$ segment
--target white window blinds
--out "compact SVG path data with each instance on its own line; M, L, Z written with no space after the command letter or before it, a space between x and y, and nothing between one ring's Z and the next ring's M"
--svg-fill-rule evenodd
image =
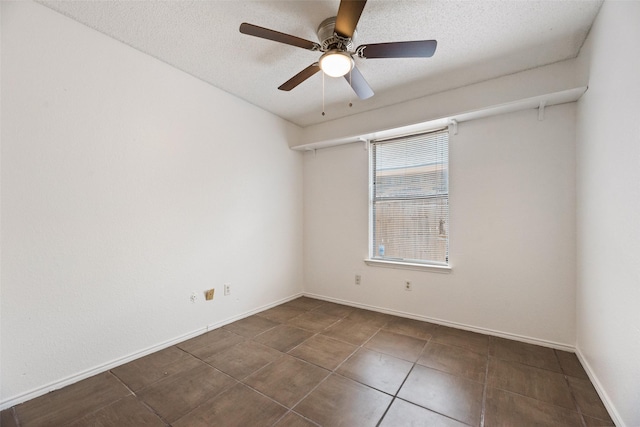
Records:
M386 140L372 141L371 150L372 189L371 202L371 233L372 239L371 258L394 261L440 265L448 265L449 206L448 201L448 130L430 132Z

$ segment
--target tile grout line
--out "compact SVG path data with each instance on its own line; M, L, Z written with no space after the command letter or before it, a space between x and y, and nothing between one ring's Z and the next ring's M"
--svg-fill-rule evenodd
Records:
M339 373L335 372L343 364L355 354L358 350L362 349L388 355L387 353L379 352L375 350L366 348L365 345L370 341L390 323L388 322L381 326L364 342L349 356L335 368L334 373L342 377L356 382L364 386L380 392L392 397L392 399L382 415L376 426L380 425L394 401L398 399L405 401L404 399L398 397L398 394L404 385L426 348L429 343L433 338L433 333L429 333L429 338L425 340L425 343L422 348L419 355L413 363L411 368L405 377L398 389L393 395L352 378L344 376ZM455 421L459 421L445 414L443 414L428 408L423 408L425 409L442 416ZM390 331L388 332L412 338L423 340L414 336ZM408 402L420 407L423 407L412 402ZM392 355L388 356L397 357Z
M431 342L433 338L433 334L430 334L430 338L426 340L426 342L420 354L414 363L412 367L402 383L398 390L393 397L392 403L397 399L410 404L424 409L428 411L446 418L454 421L460 423L467 425L467 424L446 414L439 412L435 410L407 400L398 396L399 393L406 381L417 365L429 369L433 369L439 372L444 373L448 375L453 375L443 371L432 368L427 367L418 363L427 346ZM390 408L390 405L389 407L377 425L384 419L384 417ZM438 344L435 340L434 343Z
M337 321L326 327L319 332L309 331L310 332L314 332L314 334L290 349L286 352L267 346L281 353L281 355L271 362L251 373L247 375L241 380L234 379L239 383L264 396L281 406L285 407L287 411L276 423L286 416L287 412L292 412L294 407L307 397L310 394L334 372L325 368L303 360L296 357L288 353L298 347L310 339L318 335L324 330L337 323L343 319L338 319ZM290 408L270 397L261 392L245 382L247 378L262 371L285 356L292 357L302 362L307 363L313 366L316 366L329 372L327 376L322 380L309 392L294 404ZM257 337L270 330L280 325L286 325L294 327L294 326L278 322L279 324L258 334L251 338L246 339L252 341ZM313 311L316 307L313 309L307 310L294 318ZM304 330L304 328L298 328Z
M363 348L362 345L358 346L351 343L346 344L355 345L353 346L357 348L352 352L339 364L332 370L328 370L329 374L321 381L310 391L306 395L293 405L292 409L293 408L305 399L323 383L332 375L335 374L350 380L355 381L336 372L344 363L348 360L361 348ZM347 318L347 316L327 327L322 330L321 332ZM378 333L381 328L377 328L379 329L372 335L373 336ZM361 383L359 381L358 384L361 384L367 387L374 388ZM313 336L320 335L320 332L318 332ZM345 342L338 339L336 339L336 341ZM315 366L319 365L311 364ZM312 335L309 339L313 337ZM294 355L290 357L295 357ZM301 359L295 358L301 360ZM309 363L309 362L303 361Z
M565 382L569 390L571 397L581 421L583 427L587 427L586 421L574 393L573 388L572 388L567 375L562 367L557 351L554 348L553 352L560 367Z
M313 333L314 334L305 339L291 348L284 352L282 353L290 355L290 352L296 349L311 339L319 335L321 333L314 331L308 331Z
M140 403L144 403L139 399L137 395L131 394L122 397L118 399L87 413L85 413L81 416L75 419L73 419L69 422L72 424L91 416L94 415L100 411L113 405L119 402L128 397L132 396ZM151 411L156 415L166 424L165 420L154 411Z
M293 347L284 352L280 351L284 354L288 354L293 350L297 348L312 338L320 334L324 331L343 320L343 318L339 318L335 316L337 320L320 330L319 331L307 329L306 328L292 325L288 322L311 312L321 307L322 306L317 306L291 318L286 320L282 323L278 321L270 319L266 319L279 323L279 324L268 330L266 330L253 337L248 339L254 340L253 339L270 330L282 325L291 327L299 329L304 331L313 333L314 334L305 339ZM259 316L259 313L255 314ZM281 350L275 349L279 351Z
M314 334L290 349L286 352L275 349L281 353L281 355L273 361L246 376L239 382L243 385L275 402L279 405L285 407L288 411L273 424L274 426L285 417L288 413L293 412L293 408L303 400L325 381L333 372L327 369L303 360L288 353L312 338L320 334L320 332L309 331L314 333ZM302 362L307 363L313 366L316 366L329 372L327 376L320 381L316 386L290 407L288 407L261 392L243 381L249 377L263 370L285 356L292 357ZM305 311L307 313L313 311L313 309ZM282 326L288 323L281 323ZM333 323L335 324L341 319ZM326 329L325 327L322 331ZM261 335L259 334L255 336ZM273 348L269 346L267 347Z
M314 334L290 349L286 352L283 352L277 349L282 355L275 360L271 362L243 378L239 383L264 396L275 402L279 405L285 407L287 411L276 423L286 416L290 412L294 412L292 409L305 399L332 375L335 371L330 370L299 358L288 353L312 338L318 335L323 331L342 320L342 318L318 332L310 331L308 332L314 332ZM307 364L326 370L328 373L322 380L300 399L293 404L290 408L270 397L261 392L250 385L244 382L247 378L263 370L274 363L278 360L285 356L288 356ZM316 307L313 309L307 310L306 313L313 311ZM288 323L281 323L281 325L285 325ZM304 328L298 328L304 330ZM260 335L259 333L256 337Z
M128 390L129 390L130 393L137 398L138 397L134 390L129 387L126 383L113 372L112 373L112 370L108 371L112 376Z
M312 393L323 383L334 373L330 371L329 370L329 374L325 376L322 380L307 393L301 398L292 405L291 408L287 408L291 411L293 411L293 407L294 408L304 400Z
M231 377L236 381L236 383L228 387L219 393L213 396L194 408L183 415L174 422L176 422L185 417L191 413L195 411L207 403L211 400L217 398L223 394L228 392L230 389L239 385L243 386L257 393L273 402L282 407L286 409L285 415L291 409L286 406L249 385L235 379L235 378Z
M169 422L152 407L144 401L138 398L137 399L138 401L151 412L155 415L167 426L171 426L171 423ZM183 416L186 415L185 413Z
M485 423L486 411L486 401L488 388L489 378L488 374L489 372L491 345L492 340L490 338L489 343L489 347L487 350L486 362L484 382L483 388L482 401L480 423L480 427L484 427Z
M344 341L341 340L337 338L332 338L342 342L355 346L357 348L348 356L338 365L334 368L333 373L338 373L336 371L346 362L359 350L364 348L364 344L365 344L373 338L382 328L383 327L378 327L378 328L369 338L365 340L362 344L358 345Z
M257 389L246 383L238 381L238 383L267 398L287 410L283 416L288 412L292 411L294 407L304 399L308 394L303 397L303 398L296 402L295 403L291 408L269 396ZM320 383L324 382L329 376L330 374L323 379ZM315 390L316 386L313 390Z
M17 427L21 427L21 423L18 417L17 411L15 409L16 405L12 407L7 409L11 410L11 412L13 419L16 424Z
M255 337L247 339L259 344L264 345L277 351L283 354L277 358L273 361L266 364L266 365L247 375L240 381L246 385L244 382L248 377L253 375L263 370L267 367L271 365L281 358L286 355L297 359L321 368L326 369L322 367L303 360L296 357L290 354L289 353L312 338L320 334L320 332L309 331L302 328L298 328L309 332L313 332L313 335L305 339L298 344L284 352L280 350L263 343L253 340L258 336L263 333L253 336ZM288 325L285 323L281 323L278 325ZM307 313L313 310L307 310L306 313Z
M497 386L493 387L496 389L511 394L540 402L557 408L575 413L577 413L580 418L581 424L582 427L587 427L586 421L582 412L578 404L569 381L569 377L574 377L565 373L560 364L559 358L557 354L556 349L552 349L560 367L561 372L559 372L549 369L524 363L519 361L501 358L497 356L491 356L497 361L520 365L530 368L536 369L554 374L561 375L568 388L574 408L568 408L554 402L544 401L532 396L508 389Z
M132 389L120 378L116 374L111 371L109 371L124 387L128 389L133 397L140 403L149 410L161 420L167 426L172 425L161 415L153 408L140 398L140 396ZM157 383L157 382L161 380L158 380L147 386L147 387ZM183 351L185 350L179 349ZM94 411L94 413L98 411Z
M571 386L569 382L569 377L578 378L571 375L566 374L561 363L557 352L562 350L552 349L554 355L560 369L560 372L544 367L534 365L520 361L497 356L493 356L491 357L497 361L504 362L509 364L520 365L529 368L538 370L557 375L561 375L568 388L574 408L569 408L559 405L555 402L545 401L539 399L535 397L512 390L495 386L495 389L511 394L534 400L557 408L575 413L577 413L580 419L582 427L588 427L584 418L584 416L578 404Z
M279 326L284 325L280 323L277 323L277 324L251 337L246 337L242 335L240 335L247 339L254 339L261 335L265 334L265 333L270 331L274 329ZM270 320L270 319L263 318L263 319ZM232 332L234 331L229 331Z
M271 425L273 427L273 426L277 426L279 422L283 420L286 416L290 414L294 414L304 419L304 420L309 422L315 426L319 427L323 427L319 424L318 424L314 421L296 412L292 409L290 409Z
M139 399L136 393L116 375L110 370L105 372L109 374L118 382L122 385L128 390L130 394L123 396L100 407L88 413L84 414L78 418L71 421L71 422L75 422L80 420L88 416L95 414L101 410L106 408L132 395L138 402Z
M418 362L424 353L428 345L432 338L430 335L429 339L425 340L425 345L424 343L423 347L418 356L414 362L411 368L405 377L400 386L394 395L394 400L398 395L400 391L413 371Z
M283 354L272 362L269 363L263 367L244 377L240 383L286 408L287 410L281 417L272 424L272 427L276 425L290 413L293 413L314 424L314 425L321 426L315 422L299 414L292 409L305 399L323 383L334 372L332 371L320 366L296 357L288 353L297 348L307 341L320 334L320 333L341 320L341 318L319 331L308 331L310 332L314 332L314 334L293 347L286 352L275 349ZM300 361L325 370L329 372L327 376L323 379L305 395L291 406L290 408L284 405L270 397L265 395L244 382L248 377L262 370L276 361L286 355ZM307 310L303 313L288 320L284 323L280 324L296 327L288 324L288 321L310 312L320 307L320 306ZM298 328L305 330L304 328Z
M396 400L396 396L392 396L392 398L385 410L376 424L376 427L379 427L382 422L386 416L389 410L395 401Z
M235 381L235 383L223 389L219 392L180 416L176 421L186 416L210 400L224 393L234 386L239 382L237 379L215 367L205 360L182 348L175 345L174 347L181 351L185 354ZM173 425L152 407L139 397L139 395L114 373L109 371L119 381L131 392L138 402L142 404L160 419L167 426ZM180 371L169 375L168 373L163 371L165 376L141 388L142 390L152 386L166 379L180 375L187 371L198 368L194 367L184 371ZM244 339L243 343L248 340L247 338L231 331L227 331L233 334L239 336ZM196 350L202 348L207 347L207 345L196 347ZM177 361L170 364L177 364L181 361ZM214 331L209 331L204 334L206 334ZM219 351L221 352L227 349Z
M321 367L320 368L327 370L329 374L292 406L290 410L291 411L311 394L332 375L334 374L346 379L356 382L364 386L383 393L389 395L375 388L344 376L340 374L336 371L360 349L364 348L363 346L375 336L387 323L382 324L374 333L360 345L356 345L335 338L329 337L338 341L347 343L356 347L345 359L332 370ZM347 319L348 315L331 324L299 344L299 345L289 350L290 351L301 345L306 341L318 335L322 332L337 324L341 321ZM384 417L394 399L392 395L392 399L379 421ZM285 353L286 354L297 359L315 366L319 366L303 360L289 354Z
M171 426L172 424L177 422L200 408L211 400L217 398L239 384L243 384L234 378L230 377L235 381L235 384L229 386L221 391L215 395L207 399L203 402L195 406L195 407L183 414L172 423L167 423L168 426ZM163 420L164 422L164 418L160 418Z
M400 385L392 397L392 399L388 406L384 412L375 427L379 427L382 422L386 416L389 410L397 398L400 391L413 371L418 361L424 352L428 344L431 339L431 335L428 340L425 340L425 343L422 348L419 355L413 363L410 369Z

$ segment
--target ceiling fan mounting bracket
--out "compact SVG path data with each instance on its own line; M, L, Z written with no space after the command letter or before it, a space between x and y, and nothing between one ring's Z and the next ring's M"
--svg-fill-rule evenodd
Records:
M335 31L335 27L336 17L329 17L321 22L317 30L317 34L318 38L321 43L321 48L320 50L324 52L335 49L342 51L352 51L354 46L353 42L356 36L356 29L353 33L353 37L349 38L338 35Z

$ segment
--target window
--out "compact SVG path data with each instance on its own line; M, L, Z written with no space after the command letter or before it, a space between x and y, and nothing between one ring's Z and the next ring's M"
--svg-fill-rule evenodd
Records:
M438 266L448 266L449 238L448 167L448 131L445 129L436 131L383 140L375 140L371 142L371 169L370 226L370 260Z

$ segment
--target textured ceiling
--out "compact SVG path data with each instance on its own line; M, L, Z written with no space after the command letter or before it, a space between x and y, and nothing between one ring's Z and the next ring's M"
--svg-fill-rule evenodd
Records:
M434 57L427 59L356 59L356 64L376 94L371 99L359 100L343 78L325 78L325 116L321 116L323 101L323 78L320 72L290 92L278 91L277 87L318 59L319 53L241 34L238 29L243 21L316 41L316 28L322 20L337 13L339 1L107 1L39 1L40 3L275 114L301 126L306 126L381 107L574 57L578 53L603 0L552 1L548 0L454 1L450 0L408 1L369 0L360 19L355 44L428 39L437 39L438 47Z

